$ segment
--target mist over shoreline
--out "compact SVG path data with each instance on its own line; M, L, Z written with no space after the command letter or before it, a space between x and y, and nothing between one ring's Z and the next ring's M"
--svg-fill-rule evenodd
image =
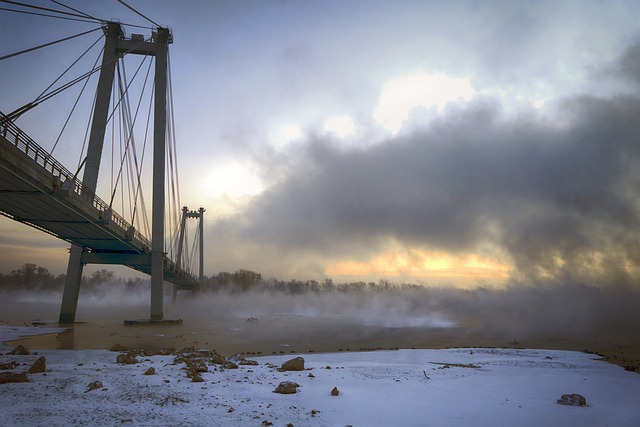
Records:
M175 302L171 302L171 286L165 286L165 317L182 318L187 325L208 325L254 319L259 322L285 320L284 324L298 318L299 330L295 331L296 336L313 337L325 323L346 328L387 330L428 331L446 330L461 336L482 336L514 342L524 341L530 338L551 337L596 342L604 340L637 341L637 326L640 322L640 291L630 286L597 287L573 283L530 283L514 282L502 287L481 287L466 289L391 283L387 281L376 283L359 282L338 284L332 282L263 280L258 273L242 270L224 277L222 281L212 281L200 292L180 291ZM148 317L150 286L148 280L138 280L134 284L107 274L108 280L91 282L81 289L78 307L78 321L98 323L118 323L125 319ZM0 322L54 321L57 317L62 297L61 287L51 289L35 288L24 290L17 286L7 287L6 282L0 283ZM231 281L234 274L243 284Z

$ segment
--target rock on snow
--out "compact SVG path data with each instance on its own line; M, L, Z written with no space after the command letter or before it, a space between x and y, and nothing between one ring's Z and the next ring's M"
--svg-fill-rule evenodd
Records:
M1 355L0 362L14 367L7 372L28 376L29 382L0 384L0 404L3 425L120 425L258 426L266 422L278 426L333 426L337 425L384 426L460 426L477 425L562 426L571 425L594 426L640 426L640 376L617 366L595 360L595 355L562 351L498 349L447 349L443 350L408 350L304 355L304 371L282 371L278 368L289 359L285 356L257 357L258 365L241 365L236 369L227 369L208 358L208 371L198 372L203 382L192 382L184 363L175 363L175 355L140 356L137 364L117 364L114 352L90 350L79 351L63 350L40 351L46 358L46 374L26 374L27 369L38 359L39 355ZM583 396L590 404L580 407L558 405L557 399L568 391ZM297 384L295 395L274 393L274 389L286 382ZM156 375L144 375L152 367ZM338 395L328 392L335 387Z

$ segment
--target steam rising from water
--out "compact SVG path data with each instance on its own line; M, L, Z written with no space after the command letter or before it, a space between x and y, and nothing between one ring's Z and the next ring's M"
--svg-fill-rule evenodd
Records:
M170 294L165 294L165 318L183 318L183 333L196 335L207 334L220 341L235 333L234 342L247 344L271 338L276 342L313 342L314 338L352 340L361 338L373 340L410 334L415 345L427 345L432 334L448 334L459 338L482 337L506 341L548 338L574 339L587 342L636 340L636 325L640 324L640 291L623 287L600 289L577 284L554 285L530 285L514 284L503 289L479 288L472 290L422 287L378 289L348 292L333 291L295 295L261 290L240 293L218 292L204 292L194 295L189 292L181 292L176 303L172 305ZM81 292L77 320L100 324L108 322L121 324L122 320L148 317L149 287L147 283L131 290L121 285L101 285L91 292ZM53 320L57 318L61 297L60 293L17 294L5 292L0 301L1 321ZM157 337L166 333L157 330ZM246 319L257 320L254 325Z

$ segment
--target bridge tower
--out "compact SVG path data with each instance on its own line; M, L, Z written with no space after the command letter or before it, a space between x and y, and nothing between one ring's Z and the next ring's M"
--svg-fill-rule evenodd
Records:
M137 34L127 39L119 22L109 22L102 26L106 38L98 84L84 173L82 180L89 192L86 197L91 197L95 194L106 128L115 69L118 57L128 54L148 55L155 56L154 128L153 149L153 179L151 273L151 298L150 321L163 321L163 289L164 271L165 167L167 68L168 45L174 41L169 28L158 27L153 31L151 39L147 40ZM74 243L71 247L64 290L59 319L59 323L73 323L75 319L83 269L88 257L87 251ZM126 264L126 254L102 254L102 260L108 260L109 256L113 257L112 263Z
M189 218L194 218L199 219L199 272L198 281L202 286L204 274L203 272L204 260L204 215L205 209L201 206L198 211L189 211L188 207L184 206L182 209L182 214L179 237L178 244L178 248L176 264L180 267L183 259L185 237L186 221ZM174 284L173 291L173 301L175 301L177 297L178 285Z

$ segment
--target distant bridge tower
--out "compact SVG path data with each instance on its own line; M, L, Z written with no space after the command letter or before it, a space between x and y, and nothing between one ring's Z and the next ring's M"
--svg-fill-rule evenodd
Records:
M118 57L128 54L148 55L155 56L153 179L151 272L151 298L150 321L163 321L164 240L165 196L165 167L167 64L168 45L174 41L169 28L158 27L153 31L151 39L146 40L139 34L127 39L119 22L108 22L103 27L106 39L96 96L94 113L92 123L84 172L82 181L91 192L95 194L106 128L115 68ZM84 265L91 259L87 251L80 246L73 244L70 251L66 280L59 319L61 323L75 322L79 293ZM126 264L127 254L117 253L101 253L103 261L112 258L111 263Z
M177 258L176 263L178 267L181 267L184 251L185 232L186 226L186 220L189 218L194 218L199 219L199 271L198 280L200 285L203 285L204 272L203 268L204 264L204 215L205 209L201 206L198 211L189 211L188 207L184 206L182 209L182 214L179 237ZM173 301L177 298L178 285L174 284L173 291Z

